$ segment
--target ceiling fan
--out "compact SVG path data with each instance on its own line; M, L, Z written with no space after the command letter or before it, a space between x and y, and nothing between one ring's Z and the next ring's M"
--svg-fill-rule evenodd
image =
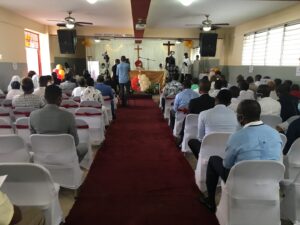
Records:
M65 20L47 20L50 21L54 21L59 23L55 24L60 27L66 27L68 29L72 29L76 26L82 26L89 25L93 25L93 23L89 22L76 22L75 18L70 15L72 15L72 11L69 11L68 14L68 16L63 19Z
M206 19L202 21L202 25L201 23L200 27L203 31L207 32L211 30L215 30L222 27L223 26L228 26L231 24L227 23L212 23L212 20L209 19L210 14L205 14ZM188 24L185 26L199 26L199 24Z

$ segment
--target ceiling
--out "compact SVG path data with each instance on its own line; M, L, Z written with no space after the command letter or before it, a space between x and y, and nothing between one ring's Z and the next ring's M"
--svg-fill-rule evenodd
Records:
M117 28L132 28L139 17L147 20L147 28L189 28L185 24L200 24L204 19L203 14L211 14L210 19L215 23L222 23L227 22L234 26L242 23L279 10L300 2L285 0L280 1L270 0L266 1L260 0L194 0L191 6L185 7L176 0L98 0L97 4L91 5L84 0L0 0L0 7L6 8L10 10L44 24L55 25L55 22L49 22L48 19L64 19L67 15L67 11L73 11L73 16L78 21L85 21L94 23L95 26ZM142 34L135 31L136 37L142 37Z
M187 28L186 24L198 24L200 25L205 18L203 14L209 14L213 23L230 23L231 26L235 26L255 18L263 16L300 2L298 1L279 1L245 0L196 0L188 7L183 7L179 1L173 0L152 0L147 23L147 27L174 28Z

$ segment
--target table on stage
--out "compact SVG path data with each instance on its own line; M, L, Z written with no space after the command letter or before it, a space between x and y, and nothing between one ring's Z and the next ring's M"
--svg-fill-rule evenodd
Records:
M163 87L165 83L165 79L166 75L165 71L154 71L144 70L140 71L136 70L132 70L131 72L130 70L130 79L132 79L134 77L139 75L140 74L144 74L148 77L152 84L153 83L159 83L161 88Z

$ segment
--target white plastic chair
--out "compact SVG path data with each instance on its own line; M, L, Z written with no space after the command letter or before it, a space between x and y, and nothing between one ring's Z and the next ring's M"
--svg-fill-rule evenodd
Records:
M5 100L6 96L5 94L0 94L0 106L4 100Z
M202 192L205 192L207 188L206 187L206 174L208 161L211 156L219 156L222 158L226 157L225 156L225 151L227 142L232 133L218 132L214 133L212 133L205 136L202 141L200 149L199 155L195 172L195 180L198 187Z
M300 173L298 173L298 175L294 178L296 179L290 179L284 180L280 182L280 189L282 194L282 198L280 206L281 218L282 219L291 221L293 224L298 225L300 224Z
M2 107L0 107L0 119L4 119L2 120L8 121L6 122L10 124L12 123L10 113L11 112L8 108Z
M300 172L300 138L299 138L295 140L291 146L288 152L284 158L284 164L286 168L285 173L285 178L288 179L294 180L296 177Z
M79 104L73 100L69 100L70 99L66 100L62 100L62 101L60 106L64 108L68 111L72 113L73 114L75 114L75 110L79 107Z
M102 110L104 126L108 126L109 124L109 119L107 111L107 108L97 101L83 101L80 103L80 107L82 108L84 107L100 109Z
M104 105L107 111L109 123L110 122L112 121L112 110L111 105L112 101L115 101L109 96L103 96L104 101Z
M5 135L14 134L14 131L12 125L8 122L7 121L7 120L0 118L0 135Z
M89 126L90 138L92 145L99 145L103 142L105 138L104 135L105 129L102 110L101 110L94 108L88 108L84 107L82 108L78 108L75 112L75 114L76 118L84 120Z
M36 108L30 107L17 107L13 109L13 112L14 120L17 120L18 118L25 117L29 117L31 112L35 110L36 110Z
M15 123L15 128L16 134L22 138L29 149L31 149L30 135L31 135L30 129L29 126L29 117L20 117L22 118L18 118Z
M172 107L171 103L172 104L174 102L175 96L168 96L170 97L166 97L165 100L165 106L164 117L165 119L169 119L170 115L170 111Z
M185 118L187 115L187 113L179 111L178 110L175 114L175 122L173 132L173 136L178 137L180 137L180 133L183 128L183 123L185 119Z
M80 100L80 96L75 96L71 98L72 100L78 103L80 103L81 99Z
M79 139L79 144L77 145L77 149L78 148L88 149L88 152L80 163L80 165L84 168L89 169L93 161L93 155L92 148L90 140L89 131L89 127L87 123L84 120L76 118L76 123L77 131Z
M281 162L270 160L261 160L259 161L253 160L239 162L231 168L231 169L225 185L222 181L222 192L220 202L217 208L216 216L220 225L281 225L280 216L280 208L279 185L280 180L283 179L284 171L284 167Z
M0 138L0 162L29 162L30 160L30 155L26 148L25 144L22 138L14 134L10 134L12 135L1 135Z
M10 99L6 99L2 101L2 107L8 110L11 118L12 120L13 116L12 109L13 111L12 100Z
M33 158L34 162L40 164L44 166L49 170L53 180L61 186L66 188L73 189L77 189L81 185L83 178L83 173L80 168L77 155L74 139L71 135L67 134L50 135L40 134L32 134L31 137L32 150L34 153Z
M64 222L63 213L59 201L58 195L59 189L59 185L53 182L48 170L42 166L36 164L28 163L0 163L0 175L8 175L2 187L1 186L1 191L7 194L10 200L14 205L23 206L27 206L36 207L40 208L43 212L45 219L46 225L59 225L63 220Z
M185 119L184 135L182 143L182 149L181 147L182 152L191 152L191 150L189 146L188 145L188 141L191 139L195 139L197 138L198 128L198 120L199 114L188 114Z
M261 115L260 118L263 122L265 124L270 126L275 129L278 124L282 123L282 120L280 116L270 115Z

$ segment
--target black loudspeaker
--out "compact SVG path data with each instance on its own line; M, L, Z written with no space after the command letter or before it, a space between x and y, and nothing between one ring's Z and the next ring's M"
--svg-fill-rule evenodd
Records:
M77 40L76 31L75 29L58 29L57 32L59 43L60 50L61 54L75 54Z
M200 55L203 57L214 57L216 53L216 49L217 43L218 34L214 33L201 33L200 36L199 40L200 48Z

